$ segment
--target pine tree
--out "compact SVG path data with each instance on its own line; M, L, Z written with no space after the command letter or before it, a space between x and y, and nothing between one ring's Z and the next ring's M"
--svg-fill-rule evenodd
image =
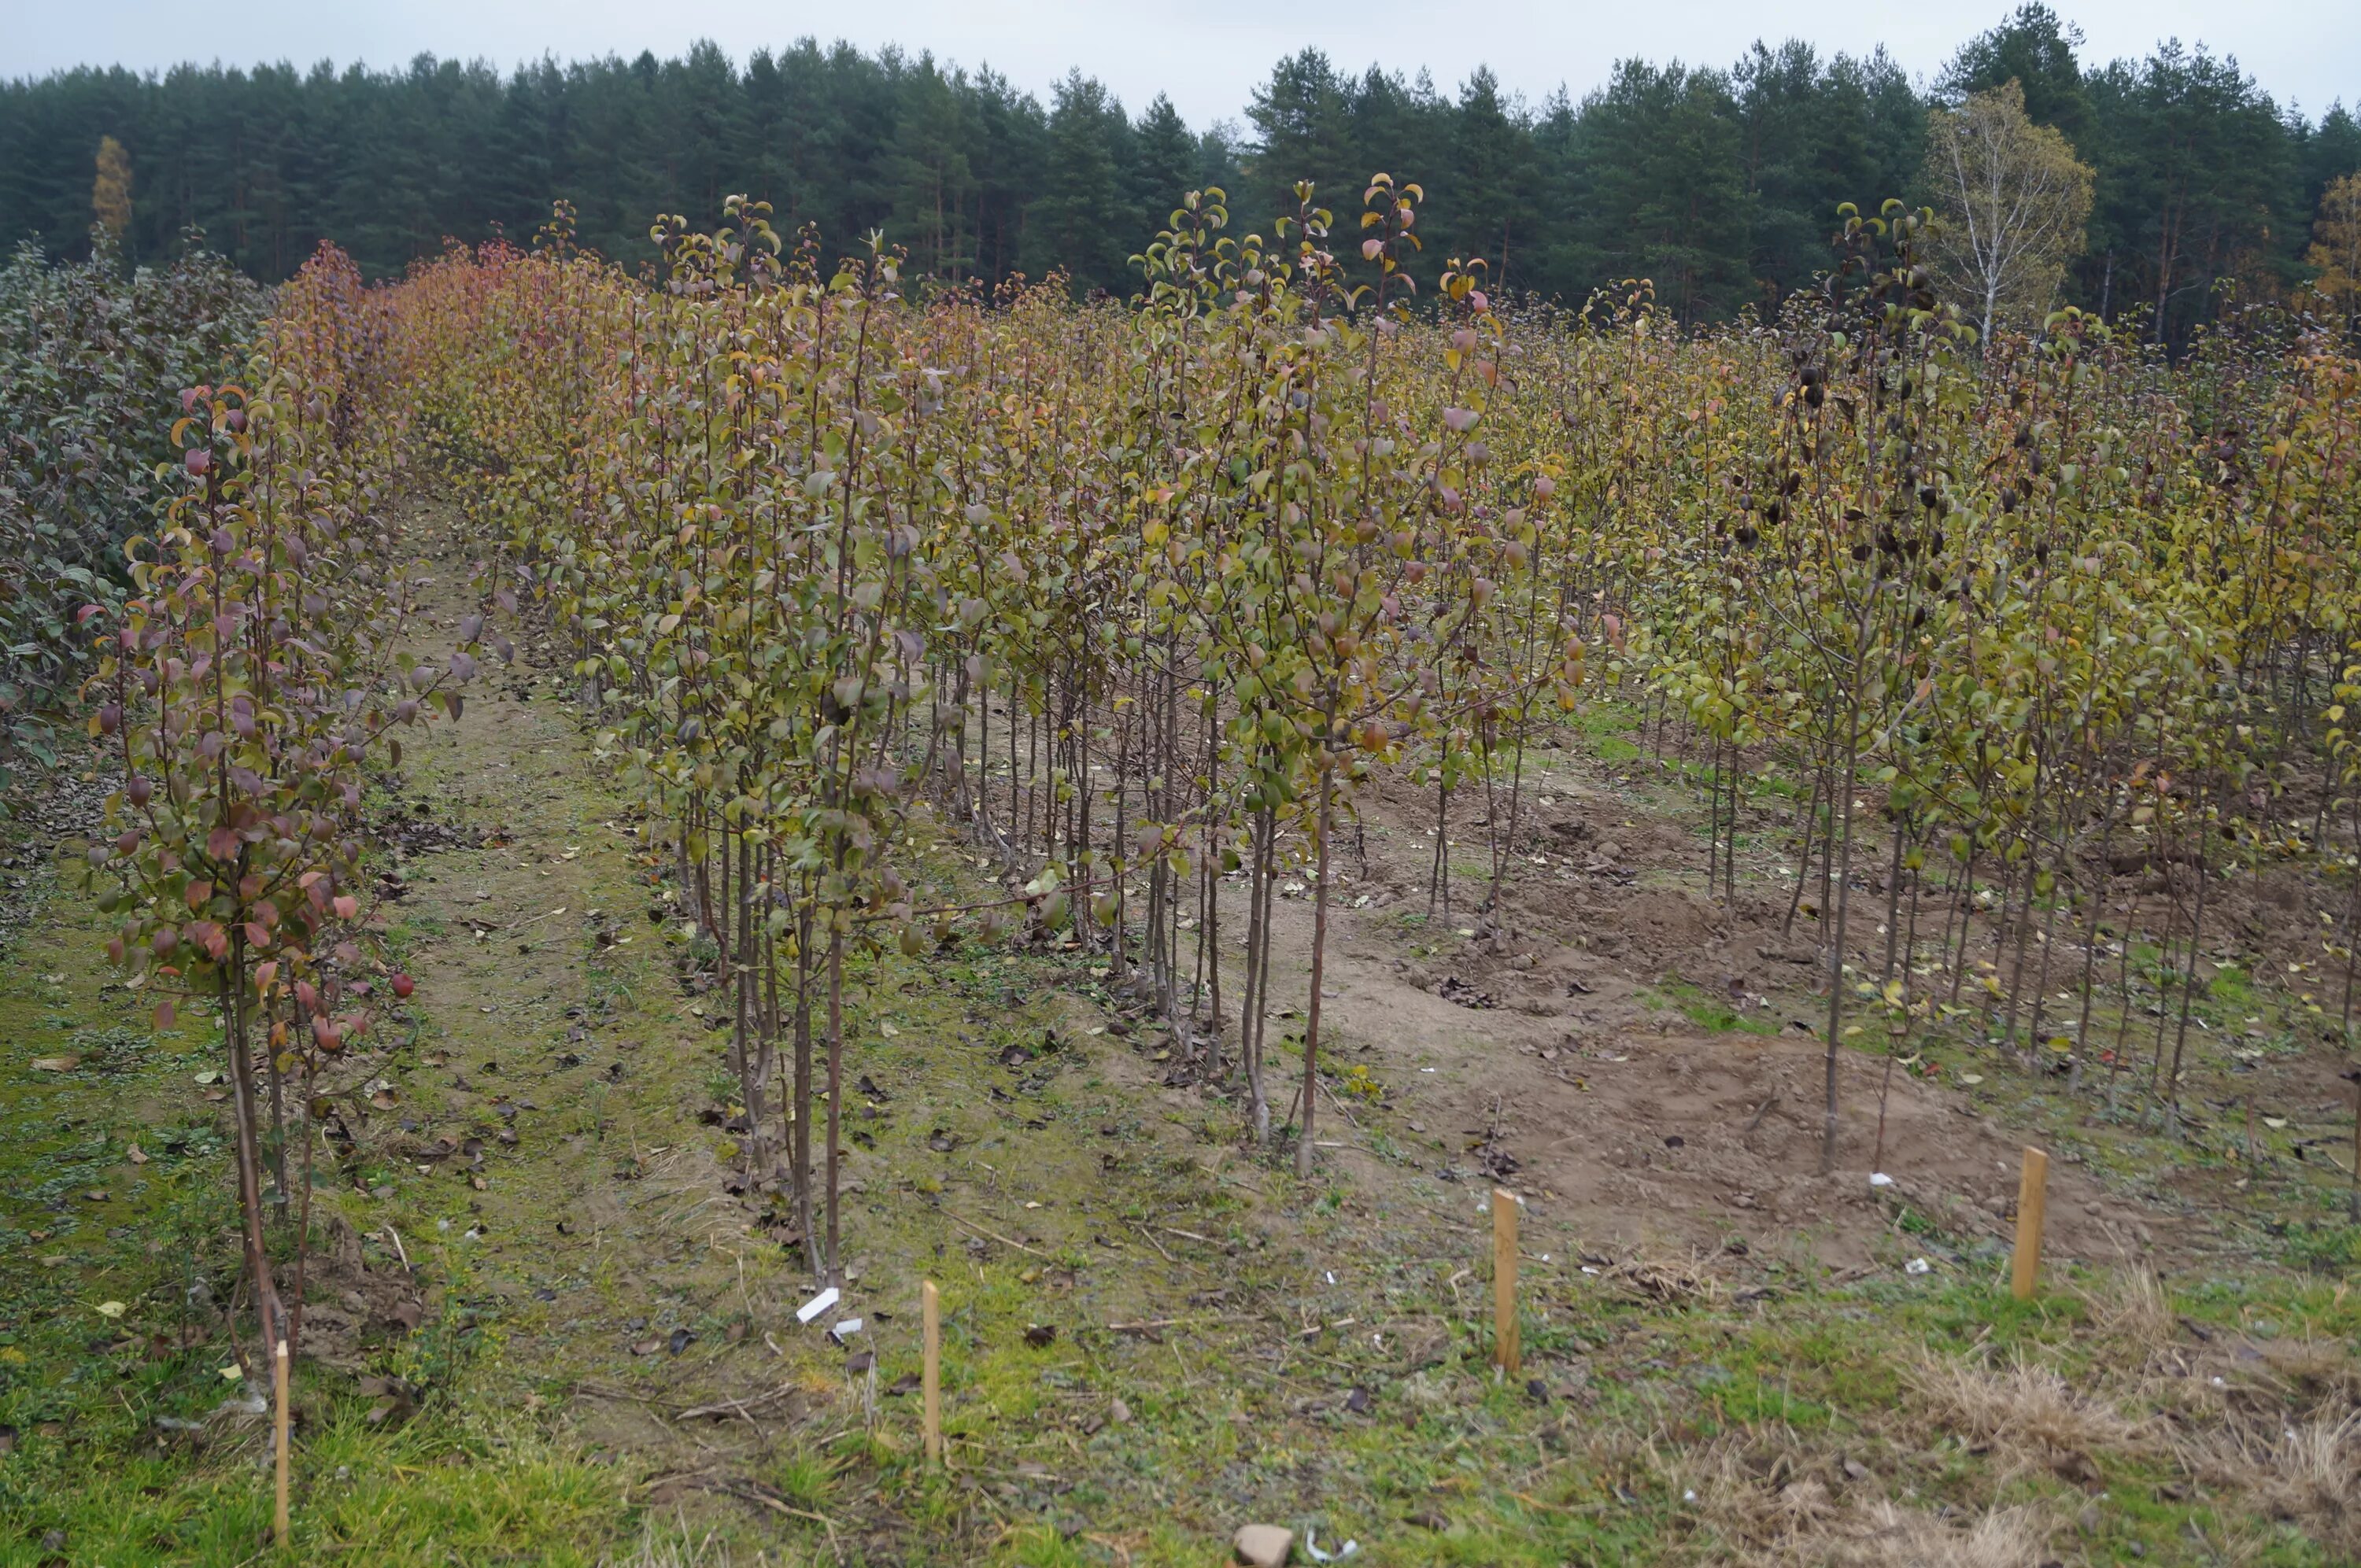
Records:
M1295 211L1294 185L1306 180L1313 182L1316 201L1344 214L1357 212L1359 183L1370 170L1355 169L1349 149L1344 87L1324 52L1307 49L1277 63L1268 82L1255 90L1246 113L1259 137L1248 159L1243 202L1234 203L1234 210L1252 229L1264 230L1273 216ZM1351 201L1338 207L1348 189Z
M1131 217L1129 233L1135 248L1144 245L1165 223L1189 190L1202 188L1202 147L1167 95L1159 93L1137 119L1132 141L1134 155L1127 183Z
M1130 252L1116 237L1122 226L1123 204L1115 133L1129 129L1120 104L1110 98L1102 83L1076 71L1055 85L1049 124L1049 168L1031 238L1036 246L1034 267L1041 274L1062 266L1077 288L1122 291L1126 282L1126 258Z
M1511 264L1534 239L1532 178L1534 163L1530 132L1520 111L1502 97L1497 78L1488 68L1479 67L1461 87L1454 118L1454 137L1449 149L1452 180L1448 198L1448 249L1465 261L1483 258L1495 288L1508 286Z
M2091 99L2075 52L2085 41L2081 27L2063 22L2046 4L2025 4L2004 22L1962 45L1937 80L1937 97L1953 107L2015 80L2024 94L2026 115L2033 123L2056 128L2071 139L2083 133L2092 113Z

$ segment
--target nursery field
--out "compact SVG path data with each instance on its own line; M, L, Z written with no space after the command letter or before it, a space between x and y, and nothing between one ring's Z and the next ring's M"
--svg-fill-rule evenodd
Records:
M532 246L459 248L379 286L328 247L272 298L247 358L181 392L124 588L54 612L77 641L70 724L10 781L0 880L0 1563L2341 1563L2361 1557L2361 1208L2352 985L2361 929L2361 366L2345 337L2276 309L2231 315L2175 360L2072 309L1986 342L1929 290L1918 213L1840 211L1828 274L1773 320L1682 329L1636 280L1572 311L1493 300L1480 262L1411 289L1422 190L1382 176L1249 230L1219 191L1191 192L1143 256L1134 300L933 285L880 243L843 258L739 198L715 230L662 219L652 278L576 248L563 205Z

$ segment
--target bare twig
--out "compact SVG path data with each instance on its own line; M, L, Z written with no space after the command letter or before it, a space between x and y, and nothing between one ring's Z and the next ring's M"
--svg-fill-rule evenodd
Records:
M972 1231L985 1238L1049 1262L1049 1255L1021 1243L1010 1239L953 1214L947 1216L956 1224Z

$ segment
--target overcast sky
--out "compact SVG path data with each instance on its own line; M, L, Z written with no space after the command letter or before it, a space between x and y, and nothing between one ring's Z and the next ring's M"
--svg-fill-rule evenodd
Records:
M1618 57L1724 65L1757 38L1805 37L1828 51L1865 52L1882 42L1914 76L1931 74L1962 39L1999 20L2015 0L1955 6L1842 6L1795 0L1692 0L1606 5L1566 0L1496 0L1481 6L1380 0L1202 0L1174 5L1107 5L1071 0L906 0L891 5L744 0L247 0L219 7L171 0L0 0L0 78L31 75L83 63L158 69L186 60L403 63L416 54L489 59L505 68L539 55L676 54L703 36L738 57L808 34L873 49L891 42L971 67L986 63L1038 94L1073 65L1103 80L1135 112L1162 90L1195 126L1241 115L1253 87L1280 55L1313 44L1353 71L1373 60L1407 72L1424 65L1448 92L1476 65L1488 62L1509 88L1536 102L1563 83L1577 95L1600 82ZM2168 36L2235 55L2268 93L2316 116L2333 99L2361 100L2361 2L2340 0L2061 0L2057 8L2086 32L2085 64L2144 53Z

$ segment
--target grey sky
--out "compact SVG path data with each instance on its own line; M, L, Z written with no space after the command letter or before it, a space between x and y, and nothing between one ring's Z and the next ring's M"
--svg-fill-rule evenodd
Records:
M1621 56L1726 65L1756 38L1805 37L1828 51L1864 52L1882 42L1913 75L1930 74L1962 39L1997 21L2015 0L1957 6L1869 7L1773 0L1599 5L1572 0L1498 0L1478 9L1391 0L1201 1L1170 7L1058 0L902 0L894 5L759 4L748 0L240 0L235 6L191 6L182 0L0 0L0 78L85 63L158 68L186 60L402 63L420 51L511 64L548 52L563 59L611 52L675 54L707 36L735 56L810 34L872 48L893 42L971 67L987 63L1038 93L1072 65L1100 78L1135 111L1165 90L1193 125L1241 115L1250 91L1278 57L1311 43L1350 70L1373 60L1408 71L1425 65L1446 92L1479 63L1489 63L1509 88L1536 102L1563 83L1579 96ZM2064 0L2057 8L2086 31L2085 64L2144 53L2167 36L2235 55L2267 92L2315 115L2334 99L2361 102L2361 5L2350 0Z

